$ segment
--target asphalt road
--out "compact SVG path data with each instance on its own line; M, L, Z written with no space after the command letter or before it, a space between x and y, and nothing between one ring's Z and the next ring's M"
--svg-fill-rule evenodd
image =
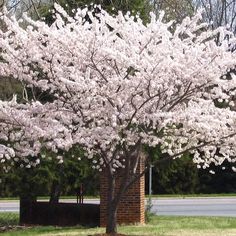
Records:
M184 199L180 198L152 199L152 206L153 204L152 211L157 215L173 215L178 216L176 215L187 216L227 216L236 217L236 198L232 197L227 198L224 197L220 198L186 198ZM19 201L0 201L0 212L19 212ZM85 200L85 202L92 203L99 203L99 200ZM67 200L63 202L74 202L74 200Z
M227 216L236 217L236 198L188 198L186 199L153 199L152 202L153 205L152 210L156 215L160 215L191 216Z

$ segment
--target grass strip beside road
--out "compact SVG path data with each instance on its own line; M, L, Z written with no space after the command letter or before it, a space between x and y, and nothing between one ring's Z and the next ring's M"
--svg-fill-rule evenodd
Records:
M152 236L219 236L236 236L236 219L228 217L191 217L157 216L153 216L148 224L144 225L119 226L118 232L129 235ZM95 228L73 227L65 227L67 228L57 227L48 226L46 227L34 227L29 229L12 231L7 232L0 234L3 236L36 236L34 235L41 236L86 236L91 235L97 233L102 233L106 230L103 228Z
M152 198L188 198L207 197L211 198L218 197L236 197L236 193L223 193L219 194L163 194L151 195ZM7 198L0 198L0 201L12 201L19 200L19 198L17 197L9 197ZM62 196L61 195L60 200L75 199L76 201L76 196ZM84 199L99 199L100 197L96 195L97 196L84 196ZM49 197L47 196L40 196L36 198L39 200L49 200ZM149 194L144 197L149 198Z
M208 198L212 198L229 197L236 197L236 194L234 193L221 193L219 194L171 194L151 195L152 198L199 198L197 197L201 198L205 198L204 197ZM149 198L149 195L146 195L146 198Z

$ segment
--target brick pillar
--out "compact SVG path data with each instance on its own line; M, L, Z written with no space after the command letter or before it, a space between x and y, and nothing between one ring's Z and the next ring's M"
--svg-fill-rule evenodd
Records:
M134 183L128 191L123 197L118 207L117 218L117 224L128 224L141 223L141 224L145 223L145 179L143 175L141 178ZM107 205L107 194L108 186L106 172L102 172L100 176L100 227L106 227ZM144 170L145 166L145 162L144 157L142 157L138 167L138 172L140 173ZM119 177L117 182L116 180L116 185L119 186ZM121 172L122 175L122 169Z

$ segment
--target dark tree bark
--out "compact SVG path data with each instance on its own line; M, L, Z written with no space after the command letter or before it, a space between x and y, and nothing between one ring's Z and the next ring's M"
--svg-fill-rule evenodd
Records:
M51 189L50 198L49 202L52 203L58 203L59 201L61 191L61 187L60 183L56 182L58 181L53 181Z
M109 179L108 180L109 189L108 194L108 199L107 216L107 220L106 233L116 233L117 231L117 212L118 204L119 202L114 201L115 195L115 191L116 181L114 176L110 175L108 175Z

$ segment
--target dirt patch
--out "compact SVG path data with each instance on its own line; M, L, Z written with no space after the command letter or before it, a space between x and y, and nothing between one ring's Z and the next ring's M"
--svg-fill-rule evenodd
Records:
M90 236L130 236L128 235L116 233L117 234L111 234L101 233L103 234L99 234L87 235Z
M123 234L118 234L120 233L113 234L102 233L98 234L88 235L89 236L131 236L131 235ZM138 235L132 235L133 236L140 236Z

